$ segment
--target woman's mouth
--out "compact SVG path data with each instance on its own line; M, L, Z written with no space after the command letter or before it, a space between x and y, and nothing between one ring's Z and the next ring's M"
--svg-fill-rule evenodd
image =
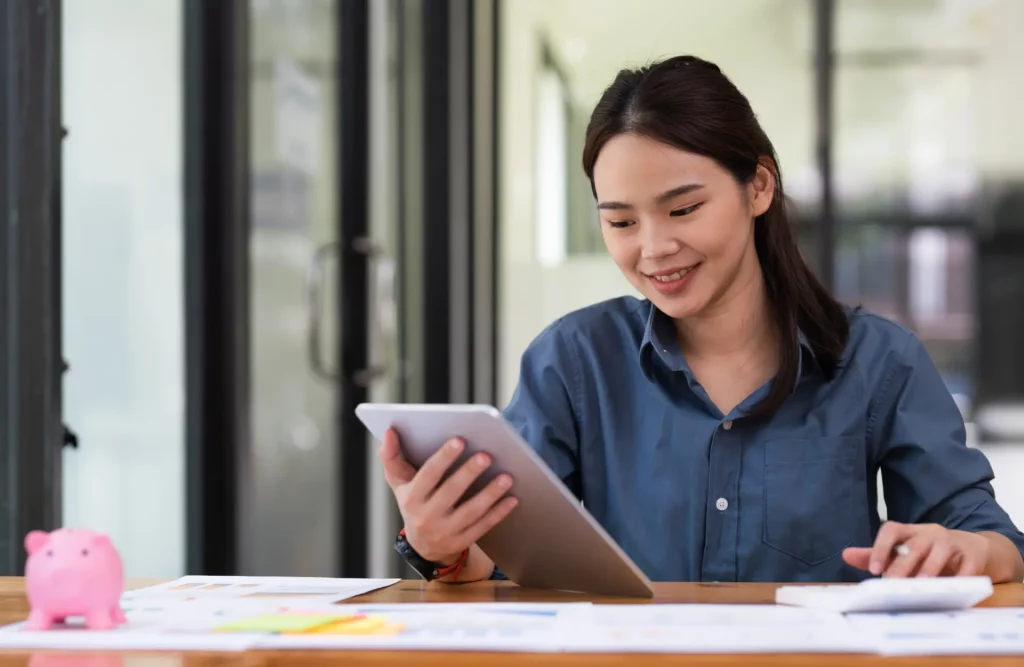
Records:
M656 290L665 295L674 295L682 292L692 281L695 273L702 263L700 263L687 267L660 272L653 274L644 274L652 284Z

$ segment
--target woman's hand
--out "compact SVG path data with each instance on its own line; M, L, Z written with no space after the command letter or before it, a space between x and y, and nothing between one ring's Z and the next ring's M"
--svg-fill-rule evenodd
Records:
M907 577L966 576L987 574L990 568L992 540L987 534L948 529L938 524L904 524L890 521L882 525L872 548L847 548L843 554L844 560L852 566L869 571L874 575L902 578Z
M468 500L455 506L471 485L490 465L490 457L479 453L459 467L441 484L441 479L462 453L464 446L460 440L449 441L417 471L401 455L398 436L394 430L388 430L379 451L386 479L395 496L404 524L406 541L423 559L443 564L454 563L461 554L508 515L516 505L516 498L506 497L512 482L508 475L500 475Z

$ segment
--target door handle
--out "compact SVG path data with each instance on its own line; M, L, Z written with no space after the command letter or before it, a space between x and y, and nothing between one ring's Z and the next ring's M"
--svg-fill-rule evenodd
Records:
M401 362L397 359L398 311L395 294L396 286L396 266L394 260L385 254L380 247L367 237L355 238L352 245L354 250L367 256L371 267L371 282L370 287L375 311L374 326L370 339L384 344L371 351L381 353L382 363L371 364L366 368L355 371L352 381L359 386L365 387L401 368ZM335 242L320 246L314 254L307 275L307 287L309 304L307 330L309 362L314 373L322 379L332 381L337 380L339 376L337 369L331 369L324 359L322 345L324 268L328 258L339 253L339 244Z
M396 285L396 263L372 238L360 237L353 241L353 249L368 256L370 268L370 287L372 299L371 313L373 326L369 339L377 343L370 351L371 361L377 361L366 368L355 371L353 379L354 384L363 387L368 387L375 381L389 376L401 366L397 358L397 342L398 312L395 293Z
M65 424L63 427L63 441L62 446L65 447L78 448L79 443L77 434Z
M324 267L328 258L338 253L338 243L328 243L316 249L307 273L307 290L309 305L308 312L307 335L309 362L311 368L316 375L325 380L334 380L338 377L337 370L329 367L323 357L321 335L323 316L323 293Z

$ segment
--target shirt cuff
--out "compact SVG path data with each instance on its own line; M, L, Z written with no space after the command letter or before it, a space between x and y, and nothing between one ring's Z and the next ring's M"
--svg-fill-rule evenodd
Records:
M974 533L985 532L993 532L1003 535L1013 543L1024 558L1024 536L1005 511L997 502L990 490L979 488L970 488L938 507L924 519L937 522L949 529L956 529Z

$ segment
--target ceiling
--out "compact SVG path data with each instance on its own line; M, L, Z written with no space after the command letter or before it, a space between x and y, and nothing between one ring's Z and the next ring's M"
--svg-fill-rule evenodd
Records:
M772 66L765 74L778 74L778 67L786 67L796 75L808 75L813 55L813 0L612 0L515 0L513 11L532 11L537 30L548 40L561 65L568 71L575 97L585 106L592 105L618 69L681 53L691 53L716 61L727 74ZM986 39L994 5L1021 0L839 0L836 21L836 46L842 56L892 50L917 50L971 53Z
M548 45L567 76L571 95L582 114L588 112L619 69L682 53L691 53L716 62L748 97L784 159L810 188L816 185L814 166L814 0L512 0L509 11L531 11L532 26ZM835 19L837 159L844 175L855 172L870 180L913 171L921 161L971 162L977 124L973 116L980 67L997 52L988 43L998 34L1001 15L1021 0L839 0Z

